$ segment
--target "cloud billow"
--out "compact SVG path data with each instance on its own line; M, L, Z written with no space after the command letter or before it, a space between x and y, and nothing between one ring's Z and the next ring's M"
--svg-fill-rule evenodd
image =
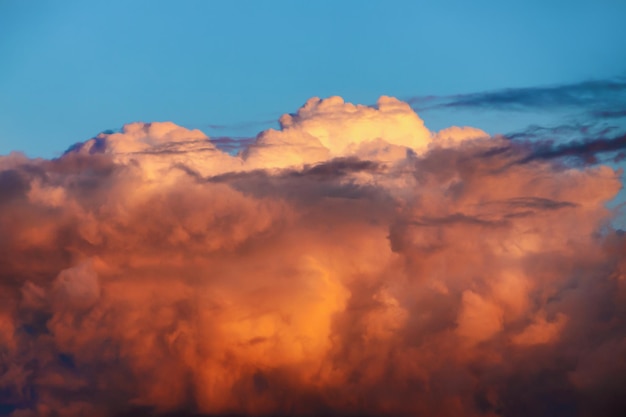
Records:
M0 413L13 416L243 415L500 416L619 416L624 410L626 334L625 236L610 226L613 213L604 206L622 187L618 172L606 166L566 163L559 158L577 150L556 149L553 153L465 127L431 132L406 103L385 96L373 107L353 105L337 98L309 100L296 114L282 116L279 130L267 129L237 155L225 153L200 132L167 123L134 123L76 145L56 160L33 160L14 154L0 158Z

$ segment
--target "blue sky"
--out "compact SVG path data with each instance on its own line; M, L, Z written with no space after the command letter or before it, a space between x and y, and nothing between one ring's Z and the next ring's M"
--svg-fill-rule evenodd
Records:
M626 74L626 2L622 0L565 1L553 0L513 2L493 1L175 1L85 1L42 2L0 1L0 155L18 149L30 156L55 157L75 142L85 140L103 130L118 128L126 122L170 120L188 127L200 128L210 135L251 135L268 126L282 113L293 112L311 96L341 95L348 101L371 104L382 94L406 99L426 95L446 96L504 89L572 84L591 79L605 79ZM530 124L529 114L504 117L485 111L469 113L448 109L419 113L434 130L454 124L471 124L493 133L517 128L511 120Z

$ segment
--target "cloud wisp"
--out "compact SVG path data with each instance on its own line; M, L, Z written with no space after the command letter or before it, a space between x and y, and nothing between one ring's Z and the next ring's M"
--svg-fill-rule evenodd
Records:
M13 417L169 415L332 416L622 416L625 409L626 341L626 235L610 226L613 213L604 206L622 187L618 172L606 166L565 163L561 157L621 148L621 140L567 149L515 145L474 128L453 127L432 133L406 103L384 96L375 107L354 105L335 98L309 100L297 113L281 117L279 130L267 129L236 155L225 152L202 133L169 123L134 123L76 145L56 160L30 160L16 153L0 158L0 411Z
M598 117L621 117L621 111L626 99L626 78L619 77L614 79L592 80L576 83L552 86L538 87L514 88L476 93L445 96L414 97L407 100L415 109L423 111L435 108L474 108L494 110L539 110L567 108L602 109L607 108L606 112L598 110L593 113Z
M520 141L517 137L507 138L508 142L502 146L490 149L483 153L482 157L500 157L504 154L511 156L516 155L517 159L511 163L518 164L525 164L533 161L554 159L565 160L570 164L587 165L592 165L600 163L619 163L624 159L626 147L626 134L606 137L601 136L582 140L574 140L564 143L553 140L528 140L525 135L519 135L524 139Z
M578 83L550 86L519 88L446 96L413 97L407 100L415 110L420 112L465 111L474 114L481 111L498 112L507 116L508 123L503 123L499 128L506 137L513 140L526 141L554 142L564 144L572 141L589 143L599 139L605 141L609 138L623 135L626 131L626 78L617 77L611 79L583 81ZM528 124L530 114L535 120Z

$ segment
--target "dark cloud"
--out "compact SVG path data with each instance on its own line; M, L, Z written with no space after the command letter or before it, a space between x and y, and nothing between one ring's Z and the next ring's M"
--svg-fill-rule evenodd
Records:
M206 127L210 129L221 130L238 130L252 128L259 130L263 128L267 127L276 123L276 118L272 118L274 119L263 120L244 122L229 124L208 124L200 127Z
M618 110L610 110L598 111L592 112L592 115L597 118L602 119L622 118L626 117L626 110L620 110L622 109Z
M555 126L543 126L533 125L529 126L523 130L514 132L506 133L506 137L513 140L522 140L526 139L533 140L551 139L562 138L564 139L576 137L605 136L619 129L615 126L609 126L600 128L596 125L592 123L580 124L582 123L574 123L572 124L562 124Z
M218 136L216 137L211 137L211 142L219 149L225 152L231 153L235 153L242 149L248 146L255 141L253 137L238 137Z
M556 144L552 142L540 142L533 144L533 149L531 153L518 162L525 163L540 159L572 158L580 161L584 163L598 163L599 157L606 154L618 152L626 148L626 133L622 135L610 138L603 138L591 139L580 141L573 141L568 143Z
M339 177L345 176L349 174L365 171L371 172L380 170L382 168L381 164L373 161L361 160L357 158L337 158L327 162L305 167L302 171L293 171L292 175L299 177L300 176L315 178L322 180L328 180Z
M596 108L595 116L604 118L619 115L626 103L626 78L616 78L612 79L583 81L578 83L554 86L518 88L484 92L440 97L436 96L411 98L407 101L417 110L426 110L436 108L474 108L496 110L552 110L562 108Z
M14 169L0 172L0 188L2 191L3 198L0 204L5 204L17 198L24 197L29 188L29 183L26 177L18 170Z

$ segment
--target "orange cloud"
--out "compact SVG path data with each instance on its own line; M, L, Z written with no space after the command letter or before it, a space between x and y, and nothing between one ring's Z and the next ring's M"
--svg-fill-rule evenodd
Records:
M373 107L353 105L335 97L309 100L296 114L281 117L281 129L261 132L254 143L234 157L219 150L204 134L167 123L133 123L114 134L103 134L75 146L58 160L31 160L16 154L0 158L0 403L11 416L232 415L364 415L503 416L618 415L625 348L624 236L610 227L611 212L604 206L622 187L618 173L607 167L571 167L551 159L518 164L528 150L473 128L450 128L433 134L407 104L385 96ZM612 356L611 366L598 359Z

